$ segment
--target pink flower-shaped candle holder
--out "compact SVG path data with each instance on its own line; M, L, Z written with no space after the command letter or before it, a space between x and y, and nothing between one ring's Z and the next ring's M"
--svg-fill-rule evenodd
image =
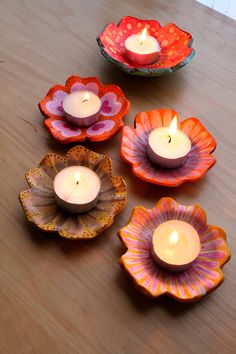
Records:
M181 29L174 24L170 23L162 27L158 21L154 20L144 20L125 15L117 25L113 23L108 24L98 37L97 41L101 52L106 59L128 74L144 76L158 76L170 74L184 66L191 60L195 53L195 50L191 47L193 40L191 34ZM161 50L155 63L146 65L136 64L127 60L125 49L125 41L131 35L140 33L145 27L149 35L155 38L158 42Z
M77 146L69 150L65 156L60 156L50 153L45 156L36 168L32 169L26 173L26 179L30 188L20 193L20 200L24 211L28 220L34 224L40 229L47 232L58 232L60 236L70 239L90 239L95 237L110 226L113 222L115 215L122 211L125 206L127 193L126 185L122 177L112 175L112 160L107 156L96 153L87 149L82 146ZM70 166L84 166L91 169L97 174L101 181L101 187L97 203L93 208L86 212L79 214L71 213L63 209L57 204L53 188L53 182L56 175L62 170Z
M129 273L138 289L147 295L153 297L158 297L165 294L179 301L186 302L192 302L213 291L223 282L224 278L221 268L230 258L230 252L226 242L226 236L224 231L220 228L216 226L208 225L205 212L200 206L196 205L187 206L179 204L173 199L169 198L162 198L153 209L146 209L141 206L134 208L128 225L121 229L118 233L121 240L127 248L127 252L120 258L120 265ZM177 272L173 272L162 267L155 261L152 251L152 236L155 229L168 220L176 220L183 221L191 225L197 232L199 236L201 246L199 255L188 269Z
M152 162L148 156L147 152L148 140L149 134L156 128L169 126L173 118L177 115L176 111L169 109L160 109L139 113L135 119L135 129L128 126L123 127L121 142L121 157L132 166L132 172L138 177L150 183L171 187L176 187L187 181L192 182L196 181L202 178L207 172L217 162L212 154L216 147L215 140L198 119L193 117L183 120L178 123L178 128L186 134L191 139L191 149L183 165L173 169L160 167Z
M44 123L53 137L59 142L64 144L74 142L80 142L88 139L92 141L101 141L106 140L118 133L124 124L122 118L128 113L130 105L123 92L118 86L111 84L103 86L97 78L93 77L84 78L77 76L70 76L67 80L65 85L56 85L51 88L43 99L40 101L39 106L40 110L46 119ZM96 94L101 100L101 108L99 114L98 121L90 126L79 127L68 121L62 105L65 98L68 94L73 93L78 91L87 91Z

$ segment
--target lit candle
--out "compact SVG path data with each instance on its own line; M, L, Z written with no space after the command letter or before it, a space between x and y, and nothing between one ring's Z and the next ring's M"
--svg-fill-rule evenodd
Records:
M97 95L92 92L84 91L78 91L67 95L64 99L62 103L63 109L65 113L66 119L72 123L78 126L88 126L96 122L99 118L99 113L101 106L101 100Z
M142 34L134 34L128 37L125 42L125 54L128 60L137 64L144 65L146 65L154 63L157 59L159 55L159 53L161 49L158 42L153 36L147 35L147 30L145 27L141 33Z
M193 226L186 222L178 220L169 220L159 225L155 230L152 237L152 253L155 260L159 265L166 269L173 271L182 271L190 267L195 260L198 256L201 248L199 236L197 232L193 227Z
M60 171L55 177L53 185L54 193L56 201L60 207L67 210L72 213L81 213L89 210L95 206L97 202L101 186L101 182L98 176L94 171L89 168L82 166L70 166Z
M165 168L175 168L183 165L191 148L191 141L187 135L182 131L177 128L177 117L175 116L172 121L169 127L162 127L154 129L150 134L148 140L147 150L148 156L152 162Z

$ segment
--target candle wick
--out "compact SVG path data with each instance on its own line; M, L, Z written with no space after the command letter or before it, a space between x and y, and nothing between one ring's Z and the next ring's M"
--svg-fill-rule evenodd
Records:
M167 136L169 139L168 143L172 142L170 141L172 140L170 135L167 135Z
M76 185L79 185L79 181L76 181Z
M88 101L88 99L84 99L83 98L82 103Z

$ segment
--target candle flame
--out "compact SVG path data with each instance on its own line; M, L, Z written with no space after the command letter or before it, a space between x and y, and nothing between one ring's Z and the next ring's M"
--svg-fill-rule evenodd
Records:
M141 33L140 38L140 44L141 46L143 42L146 38L147 34L147 28L144 28Z
M75 172L75 175L74 176L76 184L79 184L81 177L80 172Z
M174 116L168 129L168 132L170 136L175 136L175 135L177 131L177 127L178 123L177 116Z
M170 235L169 239L169 243L176 244L178 242L179 236L177 231L173 231Z
M84 95L82 103L83 102L88 101L90 97L89 91L88 93L87 91Z

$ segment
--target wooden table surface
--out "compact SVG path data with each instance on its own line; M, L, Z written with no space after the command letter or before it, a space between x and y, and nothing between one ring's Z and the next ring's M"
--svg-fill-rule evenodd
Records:
M26 354L30 353L55 354L95 354L204 353L217 353L224 354L236 352L236 275L236 247L235 226L236 196L236 143L236 100L235 93L236 71L236 23L194 1L180 0L175 1L147 0L139 3L134 0L89 0L83 1L63 0L0 0L0 82L1 132L0 147L1 161L0 178L1 182L0 287L0 352L6 354ZM51 138L43 125L43 120L37 106L39 101L54 83L63 83L72 74L84 76L98 76L103 83L114 83L120 85L131 102L131 109L125 119L126 124L133 126L134 116L140 111L163 107L175 108L182 118L193 116L199 117L219 143L215 155L218 162L202 181L172 189L149 185L133 176L129 166L119 158L119 135L106 142L84 144L95 151L109 154L113 160L115 174L123 176L128 184L128 203L126 208L116 219L112 227L95 240L88 242L73 242L61 239L56 235L46 235L27 222L18 200L18 193L27 188L24 176L25 171L35 166L46 152L65 153L71 146L62 146ZM117 230L126 224L133 207L140 204L151 208L161 196L170 196L185 204L200 203L207 212L209 223L218 225L226 230L233 258L224 268L225 282L218 290L195 304L181 304L167 298L161 298L153 301L136 291L129 278L118 265L118 260L124 250L117 236ZM105 24L112 21L117 22L124 15L158 19L162 24L173 22L193 34L197 54L187 66L169 77L155 78L141 78L129 76L119 71L103 58L96 43L96 37Z

